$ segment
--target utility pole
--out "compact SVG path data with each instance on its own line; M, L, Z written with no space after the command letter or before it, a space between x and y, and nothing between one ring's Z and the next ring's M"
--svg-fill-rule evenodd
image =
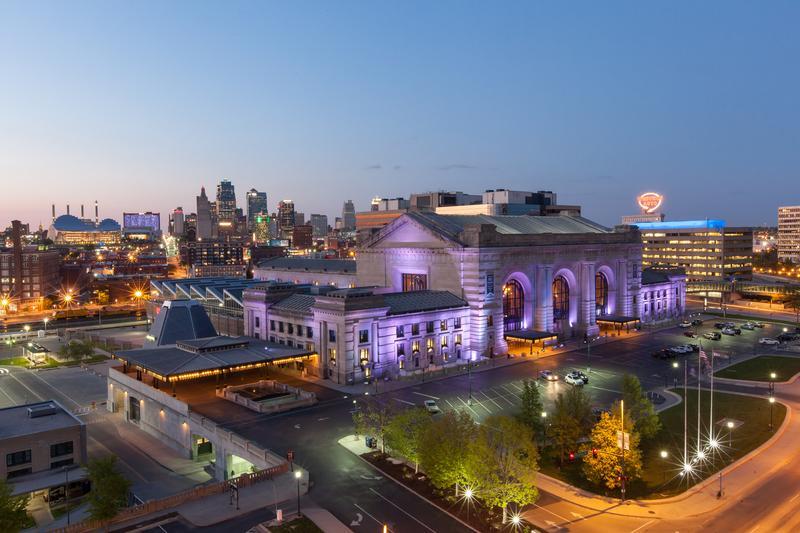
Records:
M625 485L625 453L624 455L625 447L625 442L624 419L624 400L620 400L621 413L622 443L621 450L621 491L622 501L625 501L626 486Z

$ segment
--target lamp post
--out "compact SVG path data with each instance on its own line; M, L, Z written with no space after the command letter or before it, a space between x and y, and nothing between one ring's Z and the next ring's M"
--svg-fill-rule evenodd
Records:
M298 517L300 514L300 481L302 476L302 472L298 469L299 470L295 471L294 477L296 478L297 482L297 511Z
M469 388L468 405L472 405L473 401L472 400L472 394L471 373L471 369L472 357L473 356L469 355L468 364L468 384Z
M727 429L728 427L729 433L729 442L728 446L731 447L732 443L732 432L734 428L734 422L729 420L726 424Z
M672 365L673 371L674 369L677 373L677 370L679 368L679 364L677 361L673 361ZM677 384L678 380L677 374L673 376L673 382L674 388L678 389L677 388Z
M774 393L774 383L777 376L778 375L774 372L770 372L769 392L772 396Z
M775 402L775 397L770 395L769 399L770 409L770 421L769 428L771 432L773 429L773 406Z
M46 336L47 330L47 325L49 321L49 319L48 317L44 317L43 320L44 326L44 330Z
M467 523L469 523L469 514L471 501L473 497L473 491L471 488L467 487L464 492L464 498L466 502L467 508L467 513L466 520L467 518Z
M544 438L546 442L547 436L547 413L548 412L544 411L541 414L541 416L544 428Z
M668 456L668 452L665 450L661 450L660 452L660 456L662 460L666 460ZM665 485L666 481L666 469L664 469L663 472L664 478L663 482Z

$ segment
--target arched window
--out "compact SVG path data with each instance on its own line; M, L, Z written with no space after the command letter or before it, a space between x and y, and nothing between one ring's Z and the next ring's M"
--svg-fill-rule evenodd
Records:
M520 283L515 280L510 280L503 286L503 297L504 331L513 331L521 329L523 324L524 314L523 303L524 305L524 292Z
M598 316L607 313L608 295L608 281L606 275L602 272L597 272L595 276L595 299L597 314Z
M554 280L552 285L553 303L553 316L554 320L569 319L570 304L569 299L569 285L567 281L563 276L559 275Z

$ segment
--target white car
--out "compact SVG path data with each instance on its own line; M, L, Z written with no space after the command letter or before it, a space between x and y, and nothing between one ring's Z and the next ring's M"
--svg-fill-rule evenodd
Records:
M736 334L734 330L731 328L727 327L721 330L722 334L732 336Z
M425 408L428 412L432 414L436 414L440 412L440 409L434 400L430 399L432 400L425 400L424 403Z
M680 346L675 346L669 349L676 353L682 354L686 354L692 352L692 348L685 345L678 345Z
M758 340L759 344L768 345L778 345L779 341L777 339L765 337Z
M539 376L541 379L545 379L547 381L558 381L559 378L558 375L553 372L549 370L543 370L539 372Z
M576 372L570 372L564 377L564 381L569 384L579 386L583 386L585 383L583 376Z
M688 321L681 321L683 322L679 323L679 327L684 328L688 328L692 327L692 323Z

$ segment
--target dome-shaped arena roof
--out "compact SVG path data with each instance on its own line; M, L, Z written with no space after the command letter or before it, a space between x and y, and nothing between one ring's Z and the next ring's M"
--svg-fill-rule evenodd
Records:
M53 223L53 226L60 231L90 231L94 230L94 226L86 223L73 215L65 215L58 216Z
M120 231L121 227L118 222L109 218L107 218L102 220L99 224L98 229L101 231Z

